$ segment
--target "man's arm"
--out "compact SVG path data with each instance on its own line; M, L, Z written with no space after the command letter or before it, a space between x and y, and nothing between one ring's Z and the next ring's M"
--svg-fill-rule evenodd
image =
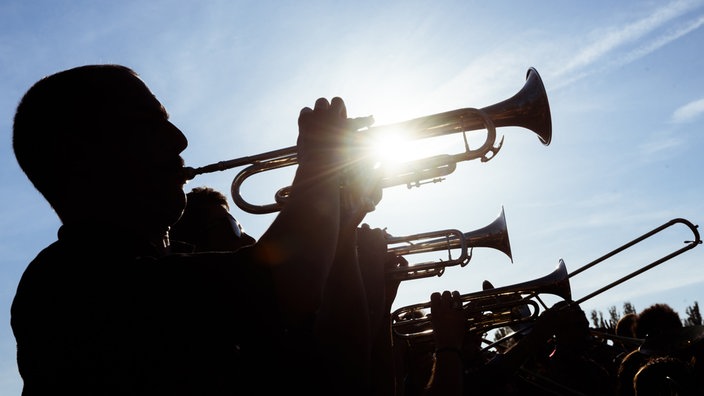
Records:
M299 134L297 144L298 167L292 184L289 198L272 224L253 247L253 258L272 269L278 293L278 297L285 319L290 325L301 319L311 317L318 309L321 301L323 288L336 252L340 227L340 176L345 164L344 152L347 134L352 132L346 128L347 122L346 107L341 98L335 98L330 102L323 98L317 100L313 109L305 108L301 110L299 118Z

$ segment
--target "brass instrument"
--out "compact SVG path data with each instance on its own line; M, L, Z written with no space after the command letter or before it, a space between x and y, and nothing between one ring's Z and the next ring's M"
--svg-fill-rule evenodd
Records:
M693 325L671 330L661 336L647 336L643 341L639 348L639 352L649 356L662 356L675 353L680 353L696 348L704 338L704 326L700 325Z
M403 237L387 236L387 252L399 256L408 256L416 254L446 250L448 255L447 260L429 261L419 262L387 271L387 276L400 280L409 280L443 275L446 267L458 265L463 267L471 260L473 248L478 247L492 248L504 252L513 261L504 208L502 207L500 214L493 222L482 228L465 233L452 229L416 234ZM459 256L453 257L453 250L459 250Z
M544 145L550 145L552 134L551 119L549 105L543 83L537 71L529 67L523 88L511 98L481 109L464 108L413 119L399 123L372 127L364 118L351 120L351 124L362 125L362 128L353 128L365 134L381 134L393 130L403 131L410 139L422 139L463 132L464 142L464 152L453 154L444 154L411 161L403 165L396 171L390 174L381 170L378 177L382 188L406 184L409 187L422 185L424 180L441 181L441 177L454 172L457 162L478 159L485 162L493 158L499 151L503 143L503 137L496 147L496 127L518 126L534 131ZM292 146L256 155L223 161L197 168L185 168L187 179L191 179L200 174L209 173L249 165L234 177L231 187L232 200L243 210L255 214L266 214L280 210L288 193L288 186L278 190L275 195L275 203L260 205L250 204L240 194L241 184L249 177L261 172L297 165L297 146ZM465 132L487 129L486 141L477 149L470 150Z
M531 300L539 294L554 294L566 300L571 300L571 290L565 263L561 259L556 269L548 275L527 282L460 295L467 318L468 331L479 332L484 332L491 329L534 320L540 312L536 301ZM430 302L426 302L402 307L393 312L391 318L395 335L402 338L414 338L432 335L432 327L430 323ZM531 313L527 316L520 313L527 305Z
M615 334L610 333L602 330L590 329L591 335L597 339L605 340L635 348L638 348L645 340L645 339L633 337L622 336Z
M544 309L548 308L539 298L539 294L552 294L561 297L572 305L579 304L689 250L702 243L698 230L698 226L683 218L675 218L592 261L567 275L564 261L560 259L557 269L547 276L523 283L461 295L464 307L468 314L468 330L473 331L485 331L494 328L529 322L538 317L538 312L534 312L529 316L513 314L526 306L538 308L531 300L535 297ZM689 228L695 239L685 242L686 246L676 250L638 269L575 301L571 300L570 278L676 224L682 224ZM404 338L424 337L433 334L429 319L430 301L400 308L392 313L392 324L395 335ZM494 300L501 300L502 304L495 306ZM479 320L473 319L479 316ZM504 340L494 342L499 343Z

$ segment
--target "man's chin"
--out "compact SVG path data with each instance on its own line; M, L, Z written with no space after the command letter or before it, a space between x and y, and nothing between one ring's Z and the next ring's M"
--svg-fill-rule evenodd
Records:
M163 227L169 227L178 221L186 206L186 197L185 193L182 189L174 188L171 192L162 199L157 202L153 202L152 213L147 215L153 216Z

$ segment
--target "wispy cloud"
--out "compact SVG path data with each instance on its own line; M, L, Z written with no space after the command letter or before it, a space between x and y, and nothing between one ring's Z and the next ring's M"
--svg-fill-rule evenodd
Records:
M644 43L639 47L629 52L613 63L616 65L623 65L631 62L653 52L669 43L674 41L680 38L704 25L704 15L700 15L700 16L680 26L675 27L674 30L669 31L649 42Z
M675 110L672 116L672 121L676 123L683 123L688 122L693 120L697 117L704 113L704 98L697 100L693 101Z
M599 35L599 39L583 48L561 69L554 74L562 78L560 85L566 85L595 73L630 63L649 54L699 28L704 24L704 14L672 27L669 26L674 20L685 15L703 4L701 0L689 1L685 0L672 2L655 10L646 17L621 27L606 28L604 33L594 33ZM664 27L668 27L665 32L660 32Z
M639 150L644 158L654 158L662 153L682 145L685 142L681 139L666 136L659 139L655 139L651 140L639 145Z

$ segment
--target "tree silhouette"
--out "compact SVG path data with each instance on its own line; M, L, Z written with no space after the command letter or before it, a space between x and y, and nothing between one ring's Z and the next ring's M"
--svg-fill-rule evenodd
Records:
M624 309L623 316L624 316L628 314L637 314L637 312L635 308L630 302L627 301L623 303L623 311Z
M684 326L695 326L702 325L702 317L700 313L697 300L695 301L693 306L687 307L686 310L687 317L684 321Z
M594 328L598 328L599 326L599 317L600 313L595 310L592 310L590 313L592 324Z
M614 330L618 321L619 320L621 316L618 311L616 307L617 306L611 306L609 309L609 317L610 317L609 321L605 324L605 328L612 330Z
M592 310L591 313L591 318L593 325L594 328L607 328L607 324L601 311Z
M621 317L630 314L638 314L635 307L631 302L627 301L623 303L623 314L619 313L615 305L608 308L609 319L605 320L604 315L601 311L591 310L590 315L592 326L593 328L610 330L614 330L616 325ZM682 320L684 326L700 326L704 322L701 315L697 300L692 305L686 308L687 319ZM497 328L494 334L494 342L512 333L511 329L507 327ZM507 341L512 343L516 341L511 340Z

